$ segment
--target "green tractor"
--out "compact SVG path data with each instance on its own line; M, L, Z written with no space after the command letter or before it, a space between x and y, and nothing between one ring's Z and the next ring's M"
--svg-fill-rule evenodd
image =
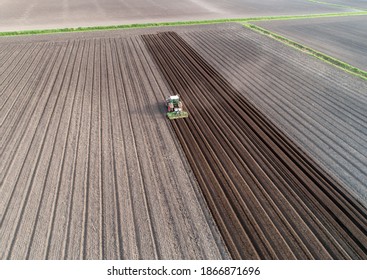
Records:
M184 118L188 117L188 112L184 111L183 108L183 103L180 99L180 96L178 95L173 95L166 99L167 115L167 117L171 120L180 118Z

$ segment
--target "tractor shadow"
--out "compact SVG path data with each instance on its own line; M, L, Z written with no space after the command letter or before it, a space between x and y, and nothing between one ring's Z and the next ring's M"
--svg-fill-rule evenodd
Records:
M130 114L135 116L136 115L144 116L144 118L155 118L160 120L166 118L167 109L165 104L165 100L154 103L147 103L143 104L141 103L137 106L134 109L130 108Z

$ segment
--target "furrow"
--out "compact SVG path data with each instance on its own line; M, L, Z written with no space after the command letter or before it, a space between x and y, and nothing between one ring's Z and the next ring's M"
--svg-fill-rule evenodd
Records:
M70 126L68 145L70 150L69 161L70 159L70 164L68 164L68 171L65 172L68 177L67 184L69 186L70 200L67 206L67 217L64 236L63 239L63 246L62 259L69 259L70 242L71 236L70 236L73 225L80 222L73 216L75 204L76 202L77 206L79 201L75 202L75 197L79 190L79 186L75 185L77 159L77 155L79 148L80 141L81 113L83 106L83 101L85 86L87 61L88 55L88 50L90 45L88 41L82 41L83 47L79 55L81 58L75 90L75 95L73 104L74 110Z
M83 206L82 221L81 226L82 228L80 238L80 248L79 252L80 254L79 259L87 259L87 254L88 230L98 230L94 227L89 228L88 220L89 212L89 196L90 176L91 154L95 151L91 151L92 125L93 127L92 118L92 114L94 107L93 99L93 95L95 84L95 58L97 54L96 49L96 41L94 38L91 43L92 48L89 54L88 61L88 68L91 72L90 71L88 75L87 86L85 89L86 93L85 97L86 99L85 103L85 107L83 110L83 115L88 117L81 122L86 125L82 127L84 139L83 139L85 150L79 155L87 158L83 163L83 166L78 168L84 171L80 176L82 181L77 183L79 185L83 185L83 190L80 191L83 192L83 197L78 199L79 201L83 201Z
M101 259L100 244L100 218L99 211L101 211L99 202L100 194L100 149L99 145L100 121L99 117L100 107L99 96L101 88L100 72L101 62L101 41L98 39L94 39L93 78L91 94L90 116L89 135L89 144L88 169L85 186L86 190L85 194L86 198L85 210L84 231L83 254L83 259Z
M150 207L150 202L147 197L147 191L146 189L149 184L149 179L145 175L142 164L143 156L145 161L146 155L140 154L139 148L141 139L139 137L140 117L138 113L139 109L136 105L136 98L134 94L137 90L134 83L136 74L132 66L132 60L129 53L129 46L127 40L122 40L122 46L124 61L126 62L124 72L126 73L123 76L126 87L126 94L125 98L129 114L129 125L133 150L132 153L132 158L136 159L136 165L134 169L129 169L129 173L132 178L137 177L134 181L133 185L138 187L132 192L135 197L134 201L137 201L139 205L144 205L138 209L134 209L136 214L135 218L141 217L145 219L146 223L137 222L138 230L137 236L139 237L138 242L140 258L146 259L147 258L153 259L157 258L159 253L157 250L157 246L154 234L155 230L152 221L152 215Z
M72 189L69 207L68 222L67 228L65 234L66 236L64 240L65 243L64 252L65 259L83 259L83 239L84 221L83 223L85 204L85 185L84 181L88 156L88 133L90 97L93 72L93 57L94 53L92 40L86 40L82 56L83 56L78 85L76 92L77 96L75 108L78 108L74 129L70 130L72 135L77 134L69 146L76 145L74 152L71 175L70 188Z
M106 108L105 113L105 124L104 125L107 131L103 137L103 139L110 139L106 144L106 140L104 140L104 162L106 162L104 174L108 174L107 179L108 192L104 190L107 198L104 202L105 212L107 217L114 217L114 219L109 219L105 222L109 229L104 237L106 250L106 259L122 259L123 244L122 233L120 223L124 222L121 218L121 202L119 199L119 188L117 176L117 170L116 163L119 152L117 153L115 141L116 141L118 128L114 125L113 118L115 118L116 102L114 98L116 94L116 79L113 65L112 48L111 41L106 38L106 53L105 70L102 71L106 73L107 80L104 85L106 92L108 92L107 96L104 98L105 102L104 108Z
M66 99L64 105L63 111L58 123L58 134L55 140L52 153L55 157L52 156L47 179L44 182L45 186L54 186L52 190L53 193L52 200L51 208L43 209L47 211L50 221L51 221L47 230L47 238L46 240L47 248L45 256L46 259L57 259L62 256L65 249L65 242L64 238L68 225L68 204L70 203L72 190L70 185L71 179L71 168L72 156L74 152L74 146L70 145L70 141L74 141L73 126L73 116L76 115L74 111L76 100L76 89L78 85L81 62L81 54L84 48L84 42L77 40L75 48L75 55L72 59L67 72L65 82L64 80L62 91L66 92ZM55 159L57 155L58 160Z
M29 65L26 72L22 77L22 79L17 83L13 83L15 84L13 88L9 88L5 89L10 93L7 98L1 106L0 111L2 118L0 121L0 129L4 129L5 124L4 123L8 117L11 112L14 116L15 115L19 114L16 109L13 109L16 104L22 103L22 99L28 95L24 95L24 91L26 91L28 85L32 85L38 76L38 72L41 70L43 65L44 65L45 53L47 54L46 50L48 46L44 46L39 48L33 56L33 60L29 60ZM18 94L14 93L18 91Z
M63 68L61 71L62 74L56 77L55 87L52 88L49 95L54 101L50 107L46 106L44 109L42 116L34 134L32 138L31 145L36 145L37 148L33 148L24 160L22 167L16 181L12 184L17 191L22 188L23 195L11 196L15 199L10 199L7 205L8 210L14 203L20 207L18 211L11 212L7 216L7 209L5 212L4 217L1 222L1 224L6 226L0 228L5 230L7 235L15 237L19 227L19 221L24 213L26 204L32 191L32 183L35 177L39 165L42 152L45 146L46 140L52 139L53 134L56 132L52 126L51 127L52 132L48 131L50 127L50 123L55 119L55 112L59 109L57 105L59 101L61 85L64 79L64 74L73 48L69 48L69 52ZM12 242L8 242L6 247L1 250L9 259L14 243ZM8 222L8 219L16 221L15 225ZM13 230L7 230L7 226L12 226ZM41 164L48 164L47 159L45 162L41 162ZM33 164L29 164L28 160L32 160ZM10 237L4 236L7 240ZM26 167L23 169L23 165Z
M6 69L2 75L1 74L2 78L0 84L0 91L1 101L5 103L7 99L12 95L8 94L11 92L11 87L16 87L19 82L27 72L26 71L29 66L32 62L32 56L34 56L34 52L41 47L38 43L30 46L20 56L18 53L19 59L12 62Z
M12 95L16 96L11 104L9 104L9 108L6 113L3 111L3 118L1 118L0 133L3 136L0 140L0 156L4 158L3 164L5 165L9 159L8 154L13 150L8 147L16 146L16 142L19 138L19 126L24 126L28 119L29 113L33 109L32 106L28 106L35 95L33 91L37 88L42 79L44 73L48 63L51 58L52 51L46 51L38 55L37 59L41 60L43 62L34 63L33 69L31 69L32 73L27 80L23 82L20 89L18 89L19 93ZM33 76L33 81L31 78Z
M38 103L33 102L39 98L39 94L34 94L33 90L37 90L42 86L43 78L47 72L48 63L52 60L52 52L49 50L44 58L44 62L39 65L39 70L34 73L38 78L37 80L30 83L26 92L20 92L24 95L24 99L13 107L13 111L18 112L14 117L11 111L10 116L11 120L5 126L0 128L0 134L2 134L0 141L0 155L3 159L0 163L0 170L3 170L0 176L0 183L7 173L13 159L18 146L23 137L25 129L28 125L30 120L30 116L33 112Z
M119 214L121 223L117 226L121 235L120 238L122 242L120 253L123 259L131 258L134 259L139 259L139 250L137 242L135 213L133 209L134 205L133 197L131 188L132 188L128 170L131 165L131 162L129 156L130 149L128 148L131 141L131 135L129 135L129 123L126 117L123 117L127 110L127 106L125 97L126 93L126 86L123 81L123 64L122 55L118 46L121 44L119 39L111 39L112 60L118 62L113 64L113 68L115 80L114 86L116 90L115 94L111 96L114 106L112 107L113 111L113 115L118 116L118 122L114 125L116 133L113 142L116 149L116 186L115 190L116 194L116 200L121 201L121 205Z
M30 184L32 187L31 195L25 207L25 214L20 224L18 232L15 236L21 236L21 238L15 240L13 248L14 248L10 258L19 258L24 259L28 250L28 245L32 236L26 234L34 229L38 219L38 215L34 215L37 213L40 214L40 208L47 186L54 186L58 184L48 184L49 175L54 173L52 169L55 155L62 154L61 160L56 162L62 166L63 166L65 157L64 158L65 144L60 143L62 138L61 135L65 128L63 126L69 122L63 122L64 118L70 120L71 112L69 116L67 116L67 110L72 107L73 99L72 95L66 94L69 93L71 77L67 75L70 73L74 73L75 65L77 61L76 57L78 53L79 46L74 46L69 61L74 61L68 65L65 74L67 76L63 81L62 86L59 91L60 95L60 98L66 98L57 105L56 112L54 117L55 121L50 123L50 127L57 129L54 135L48 131L48 135L52 135L53 139L45 140L45 145L40 157L40 161L41 163L35 171L34 180ZM37 211L30 211L30 209L37 209ZM63 230L58 230L59 235ZM65 97L61 96L64 92ZM58 193L57 188L54 192ZM61 246L62 242L57 245ZM54 218L50 218L53 222ZM28 238L24 238L25 234ZM59 181L61 184L61 177Z
M43 92L44 99L39 99L42 95L35 99L36 106L35 106L32 114L34 121L31 125L27 125L22 137L16 149L19 150L12 159L12 163L8 173L0 173L4 176L1 181L0 187L1 197L0 195L1 202L0 207L1 219L3 219L5 210L7 207L9 201L14 194L15 188L8 188L12 184L9 182L17 179L24 165L24 154L26 157L30 150L30 146L36 130L39 125L41 118L50 99L48 94L51 90L55 81L66 51L66 47L60 49L54 53L53 63L50 64L46 72L47 74L43 76L43 80L39 87L41 88L39 92ZM41 100L41 102L37 101Z

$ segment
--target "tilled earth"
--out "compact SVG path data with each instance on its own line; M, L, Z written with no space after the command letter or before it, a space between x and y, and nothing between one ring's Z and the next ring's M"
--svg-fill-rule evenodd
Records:
M245 98L176 33L167 32L143 36L144 40L168 82L173 92L182 96L191 114L190 118L173 122L172 124L193 169L218 225L234 258L245 259L367 259L367 211L340 183L330 176L281 131L264 115Z
M39 41L17 43L0 43L0 259L226 259L230 257L184 155L165 116L164 98L171 93L164 84L140 38L135 36L80 39L78 34L73 38L66 39L62 34L57 42L47 36L22 38Z
M367 33L367 15L363 16L356 16L310 19L263 22L256 22L255 24L307 46L350 64L367 72L367 40L364 38Z
M365 109L367 105L367 83L363 80L355 77L310 56L304 54L270 38L265 37L248 29L233 25L229 32L218 32L211 30L199 33L193 32L181 32L181 36L211 65L245 97L274 122L289 137L311 156L316 161L341 181L348 190L363 204L367 207L367 171L365 167L367 163L367 115Z
M331 67L238 25L224 24L173 28L178 33L158 33L172 28L65 34L0 39L0 259L217 259L226 258L263 259L367 259L367 220L364 182L366 161L365 148L365 83ZM189 118L170 122L165 118L164 97L177 93L181 95L190 114Z

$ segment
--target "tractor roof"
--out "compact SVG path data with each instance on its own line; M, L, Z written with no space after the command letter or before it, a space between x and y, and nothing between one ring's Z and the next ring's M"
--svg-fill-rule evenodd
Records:
M180 99L179 95L174 95L169 97L171 98L169 99L174 100L179 100Z

